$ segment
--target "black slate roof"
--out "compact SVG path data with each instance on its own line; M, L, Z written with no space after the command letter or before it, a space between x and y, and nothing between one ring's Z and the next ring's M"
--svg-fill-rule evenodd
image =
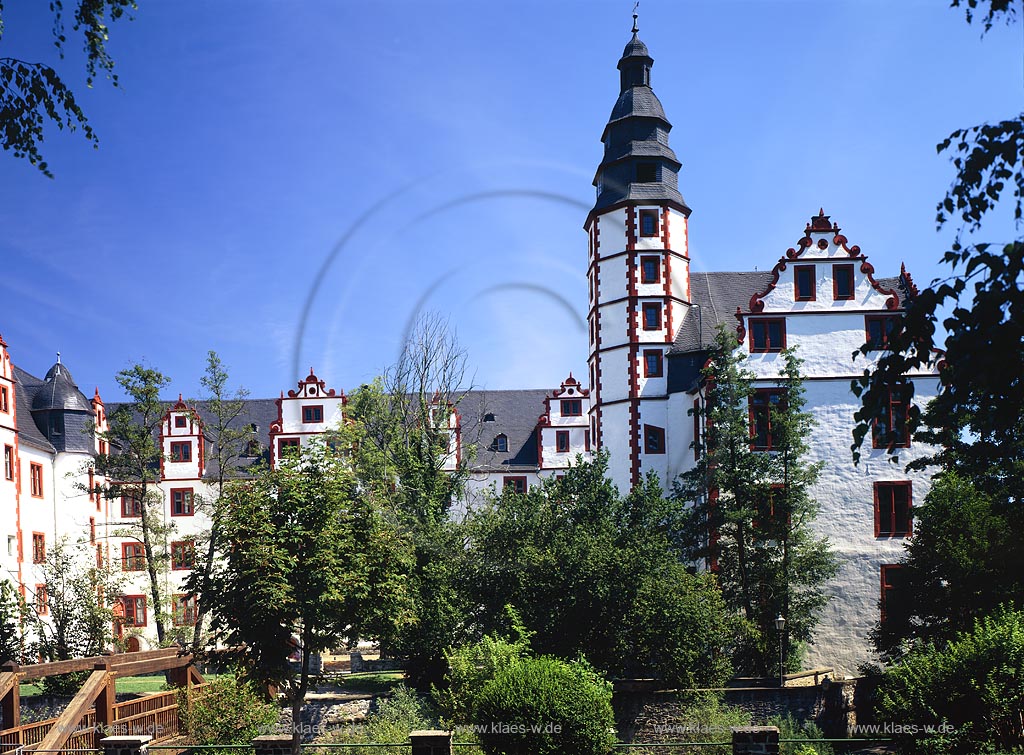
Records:
M14 379L16 383L15 389L18 427L19 443L24 443L49 453L55 453L56 449L47 439L37 426L31 412L36 393L45 385L44 381L32 375L16 365L12 365Z
M545 411L544 400L554 390L508 390L470 391L457 406L461 420L463 448L475 446L475 453L467 457L468 466L477 471L527 471L538 467L536 426L539 418ZM508 442L508 452L498 452L494 446L494 439L504 433Z
M91 403L79 389L70 373L64 365L58 362L49 369L41 385L37 388L32 403L33 411L61 410L87 412L91 415L93 411Z

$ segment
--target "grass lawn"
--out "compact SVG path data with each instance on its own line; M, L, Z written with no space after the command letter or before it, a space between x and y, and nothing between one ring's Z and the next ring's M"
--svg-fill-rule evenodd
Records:
M137 694L141 695L164 691L165 685L165 678L161 672L153 675L125 677L116 679L116 692L126 694ZM22 683L20 687L21 697L33 697L43 694L41 684L36 682ZM210 675L204 678L211 680L217 675Z
M395 688L404 685L404 674L400 671L390 672L362 673L345 675L332 679L340 688L348 692L372 694L376 695L389 693Z

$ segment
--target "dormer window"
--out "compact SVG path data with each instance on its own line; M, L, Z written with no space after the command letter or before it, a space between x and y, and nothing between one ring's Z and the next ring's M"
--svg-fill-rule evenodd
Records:
M191 442L172 442L170 445L170 456L172 462L191 462L192 458L192 446Z
M508 453L508 440L506 434L499 434L493 439L492 448L497 452L504 453Z
M0 386L0 412L5 413L9 413L9 389L5 386Z
M574 417L582 416L582 400L578 399L562 399L560 405L561 415L565 417L573 416Z
M636 167L636 182L641 183L653 183L658 181L658 167L656 163L638 163Z
M174 423L176 428L185 428L187 425L187 418L183 415L179 415L175 417Z
M854 285L854 266L851 264L837 264L833 266L833 276L834 300L850 300L854 299L855 292Z
M495 415L492 413L486 413L483 418L484 423L485 422L494 422L495 420Z
M302 420L304 424L317 423L323 423L323 405L309 405L302 407Z
M816 298L816 290L815 269L815 265L800 265L794 267L795 289L795 301L814 301Z

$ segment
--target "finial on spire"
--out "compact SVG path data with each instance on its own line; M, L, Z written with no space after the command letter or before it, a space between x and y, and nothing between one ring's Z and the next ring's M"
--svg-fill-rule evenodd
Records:
M636 0L633 10L633 22L632 33L638 33L638 12L639 0Z

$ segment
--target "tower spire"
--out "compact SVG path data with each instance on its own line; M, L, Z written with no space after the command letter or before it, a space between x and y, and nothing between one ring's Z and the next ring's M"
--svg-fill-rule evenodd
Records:
M636 0L633 10L633 26L631 30L633 34L637 34L639 30L638 27L638 12L639 0Z

